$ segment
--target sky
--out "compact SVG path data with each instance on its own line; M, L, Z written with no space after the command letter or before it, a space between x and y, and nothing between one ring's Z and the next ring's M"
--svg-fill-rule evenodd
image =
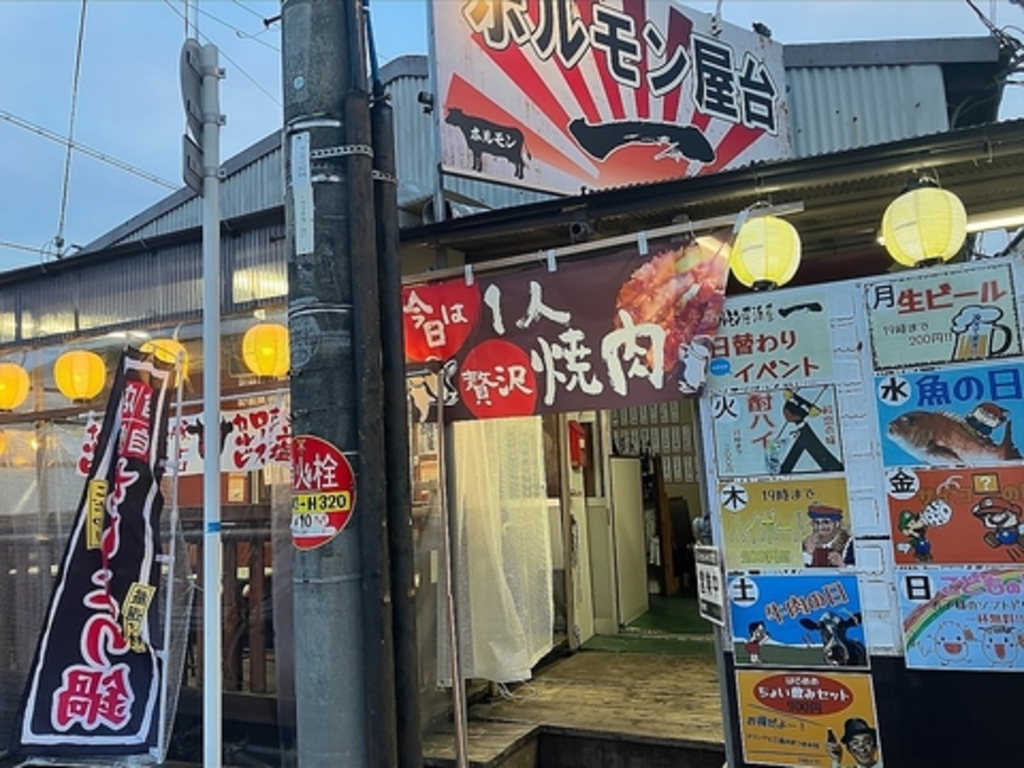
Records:
M0 0L0 272L56 259L55 239L62 234L69 255L181 187L181 135L185 126L177 67L185 30L185 0L86 0L83 33L79 35L83 0ZM222 161L281 127L280 24L263 24L281 11L278 0L198 0L191 0L190 19L197 22L200 41L216 43L227 76L221 85L221 110L228 120L221 134ZM965 0L857 1L821 0L745 2L722 0L722 20L749 29L753 20L765 23L780 43L795 43L984 35L988 32ZM370 0L378 57L382 64L402 54L427 53L427 0ZM1024 8L1007 0L976 0L977 7L998 25L1024 40ZM1017 86L1005 98L1001 118L1024 117L1024 90ZM67 166L65 145L49 137L71 138L91 154L74 151ZM716 2L689 2L684 5L710 14ZM121 165L95 158L97 153Z

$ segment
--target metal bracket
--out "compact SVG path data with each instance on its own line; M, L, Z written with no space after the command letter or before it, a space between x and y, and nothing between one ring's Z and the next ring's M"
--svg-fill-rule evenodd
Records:
M357 144L355 145L347 145L311 150L309 155L311 159L323 159L342 156L357 155L364 155L369 157L373 157L373 149L368 145Z
M376 170L372 170L371 175L374 180L392 184L397 184L397 179L395 175Z

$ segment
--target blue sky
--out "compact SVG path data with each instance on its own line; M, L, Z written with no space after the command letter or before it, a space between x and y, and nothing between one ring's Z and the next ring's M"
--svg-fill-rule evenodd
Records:
M63 207L65 241L83 246L173 191L81 153L72 153L66 202L62 207L65 147L23 126L27 123L57 135L68 136L81 0L0 0L0 271L50 261ZM180 184L180 145L184 121L178 81L178 57L184 34L184 0L87 0L74 125L75 142L175 185ZM280 3L257 0L200 0L198 20L201 39L217 44L228 78L222 83L221 106L228 122L222 133L222 158L227 158L280 126L280 25L265 28L261 19L279 14ZM745 2L723 1L723 20L748 28L754 20L766 23L781 43L985 35L987 31L964 0L862 1ZM427 52L427 0L371 0L379 57L382 62L403 54ZM977 0L977 6L1000 26L1024 26L1024 9L1007 1ZM1024 116L1024 99L1015 91L1004 102L1003 117ZM686 2L686 6L712 13L715 2ZM47 250L48 254L13 248L4 244ZM1024 31L1010 30L1024 39Z

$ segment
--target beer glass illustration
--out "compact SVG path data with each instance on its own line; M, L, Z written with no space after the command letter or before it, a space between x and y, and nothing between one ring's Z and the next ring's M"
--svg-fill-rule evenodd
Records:
M951 326L954 336L953 361L983 359L997 357L1008 350L1013 340L1013 334L1009 327L998 322L1003 316L1003 310L997 307L972 305L963 308L952 319Z

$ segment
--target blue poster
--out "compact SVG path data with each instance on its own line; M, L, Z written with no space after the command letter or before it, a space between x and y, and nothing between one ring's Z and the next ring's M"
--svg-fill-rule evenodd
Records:
M728 583L730 621L736 665L743 666L758 664L803 667L864 667L868 665L858 583L855 575L834 572L809 575L736 575Z
M896 574L907 667L924 669L1024 671L1024 565L992 567L902 570Z
M1024 399L1020 362L1013 361L995 365L960 367L921 373L895 373L875 377L875 389L884 466L990 466L1022 460L1018 442L1024 437Z

